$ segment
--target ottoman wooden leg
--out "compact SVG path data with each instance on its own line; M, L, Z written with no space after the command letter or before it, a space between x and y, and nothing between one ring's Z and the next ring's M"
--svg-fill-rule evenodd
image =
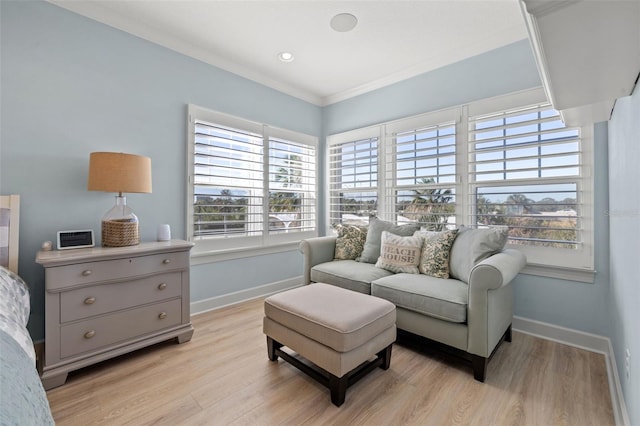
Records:
M390 344L390 345L378 353L377 355L382 361L380 368L384 370L388 370L390 366L391 355L392 351L392 344Z
M329 374L329 387L331 396L331 400L333 404L339 407L344 403L346 395L346 391L348 386L348 375L344 375L343 377L339 378L333 375Z
M268 358L272 361L277 361L278 357L276 353L276 349L280 349L283 345L280 343L271 338L272 337L267 336L267 342Z

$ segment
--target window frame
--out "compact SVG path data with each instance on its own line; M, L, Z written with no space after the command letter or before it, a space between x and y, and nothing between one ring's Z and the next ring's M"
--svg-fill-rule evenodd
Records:
M454 107L387 122L376 125L327 136L327 164L329 165L328 154L333 144L365 134L379 134L378 155L378 217L384 220L395 221L395 209L394 185L389 184L394 177L390 159L393 154L393 133L407 131L427 125L435 125L455 120L455 142L456 171L455 194L455 211L456 225L473 226L474 210L473 194L478 187L486 186L484 182L473 182L470 178L469 167L472 162L470 150L469 118L548 102L542 88L535 88L472 102ZM593 124L580 126L580 136L581 176L564 179L577 182L581 198L578 206L582 209L582 226L580 230L581 250L507 244L507 247L518 249L527 255L528 263L522 273L583 282L594 282L594 231L593 180ZM326 202L326 229L331 230L331 195ZM330 188L330 173L326 173L327 188ZM509 186L510 181L502 181L502 185Z
M453 108L393 121L384 125L386 138L383 142L386 155L384 160L385 174L385 191L391 199L384 200L387 207L385 218L395 222L397 218L396 209L398 192L427 187L434 189L453 189L452 196L454 200L453 205L457 207L457 193L459 169L458 156L458 122L460 117L458 109ZM454 151L452 155L445 155L441 157L454 157L454 173L443 173L443 177L453 176L453 182L436 182L429 184L402 185L397 182L398 177L397 162L397 151L398 145L397 134L414 133L418 129L443 128L450 128L453 127ZM455 223L446 225L448 227L455 227ZM440 137L437 136L438 146ZM456 214L456 223L459 221ZM438 173L437 178L442 177Z
M378 166L375 187L368 187L360 192L375 192L378 213L382 207L380 203L382 196L381 191L383 176L380 171L381 155L381 147L384 134L384 130L377 126L371 127L363 128L341 133L336 135L328 136L326 140L326 152L325 156L326 172L326 185L328 197L325 207L325 215L327 222L327 230L331 229L331 219L334 212L331 201L335 198L339 188L336 188L332 178L332 148L338 145L353 143L364 140L377 139L377 162ZM359 192L354 190L348 192Z
M527 256L528 262L525 273L582 281L592 282L594 269L593 234L593 180L592 176L593 160L593 125L589 126L575 127L579 132L578 140L580 144L579 154L580 160L576 167L581 172L576 176L543 177L536 179L526 178L494 180L469 180L469 222L475 222L474 195L479 188L493 188L515 186L523 187L548 184L552 185L569 184L576 184L577 207L580 209L578 230L579 228L580 242L578 248L572 249L515 244L506 245L521 251ZM499 109L492 113L509 113L515 109L528 106L535 107L548 102L534 102L527 105L521 105L515 108L511 107ZM472 168L475 163L469 147L468 176L473 176ZM466 142L470 147L475 141L469 136ZM468 123L473 119L469 113L466 118ZM549 270L544 272L544 267ZM558 119L562 119L559 114Z
M294 250L302 239L318 236L318 217L316 213L318 205L318 138L298 132L248 120L195 105L189 104L187 108L186 187L186 230L187 240L195 244L191 254L193 264L202 264L217 261L248 257ZM259 236L244 236L233 237L222 235L214 237L196 237L194 233L195 159L195 129L197 120L246 132L260 135L262 139L262 184L260 188L262 192L263 208L261 212L263 227ZM308 145L313 151L313 182L312 199L313 224L310 230L298 231L289 233L271 232L269 225L269 193L272 188L270 180L270 145L275 138L301 145Z

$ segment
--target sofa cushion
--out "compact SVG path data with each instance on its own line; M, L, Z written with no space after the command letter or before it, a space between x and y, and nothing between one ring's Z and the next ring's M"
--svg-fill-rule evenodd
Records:
M437 278L425 275L400 274L390 276L378 279L371 283L371 294L390 301L398 307L403 308L436 318L457 323L463 323L467 321L468 285L458 280Z
M450 252L453 242L456 237L458 229L439 232L431 231L418 231L413 235L423 237L423 243L421 249L420 261L418 266L420 273L438 278L448 279L450 277L449 272L449 262Z
M382 234L380 256L374 266L381 268L397 273L406 273L419 274L418 265L420 258L423 239L419 236L402 237L383 230Z
M310 275L311 282L327 283L347 289L367 294L371 293L370 286L371 282L379 278L392 275L392 272L380 268L376 268L373 264L362 263L351 260L337 260L329 262L321 263L311 268Z
M362 253L367 234L367 228L362 226L343 224L337 224L335 227L337 234L335 246L334 258L341 260L356 260Z
M380 255L381 239L382 231L387 231L400 236L412 236L415 231L419 230L420 226L419 224L396 225L391 222L381 220L376 217L370 217L367 235L362 254L358 260L358 261L366 263L376 263Z
M499 227L475 229L465 227L461 227L459 230L450 252L450 277L463 281L468 284L471 271L476 264L489 257L503 250L507 240L508 234L508 227Z

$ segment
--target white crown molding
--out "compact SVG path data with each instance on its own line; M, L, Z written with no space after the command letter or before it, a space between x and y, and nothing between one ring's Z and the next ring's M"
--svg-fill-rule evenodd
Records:
M322 98L309 92L267 77L239 64L216 55L189 42L168 34L162 30L139 21L113 12L99 3L90 1L46 0L50 3L75 13L133 35L153 43L219 68L307 102L318 106L322 105Z
M321 107L349 99L399 82L438 68L494 49L504 40L515 40L521 37L521 30L516 24L505 30L488 34L481 40L456 49L434 54L431 60L414 65L401 71L367 83L362 85L324 96L267 76L239 63L221 57L188 41L167 32L163 28L158 28L129 16L125 16L115 12L101 2L64 0L47 0L49 3L138 37L242 77L283 93Z
M454 52L449 51L445 52L441 55L434 55L430 61L423 62L398 72L362 85L349 89L324 97L320 106L326 106L352 98L411 78L442 67L444 63L450 64L467 59L471 57L480 55L496 48L502 39L512 40L520 36L521 31L517 26L513 26L506 30L489 34L481 41L459 48ZM489 48L483 46L494 46Z

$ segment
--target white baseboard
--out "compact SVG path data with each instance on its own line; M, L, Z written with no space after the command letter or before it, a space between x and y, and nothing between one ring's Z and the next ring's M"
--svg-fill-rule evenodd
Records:
M207 299L191 303L190 306L192 316L238 303L265 296L302 285L303 280L302 276L296 277L264 285Z
M512 328L520 332L575 347L607 355L609 352L609 339L603 336L597 335L538 321L517 316L513 316Z
M615 425L630 426L630 421L627 410L622 389L615 358L613 348L609 339L609 354L605 355L606 360L609 385L612 399L612 404L614 412Z
M563 327L521 317L514 316L512 326L513 330L545 339L594 352L603 354L605 358L610 393L611 395L615 425L629 426L630 423L623 395L617 368L613 348L610 339L606 337Z

